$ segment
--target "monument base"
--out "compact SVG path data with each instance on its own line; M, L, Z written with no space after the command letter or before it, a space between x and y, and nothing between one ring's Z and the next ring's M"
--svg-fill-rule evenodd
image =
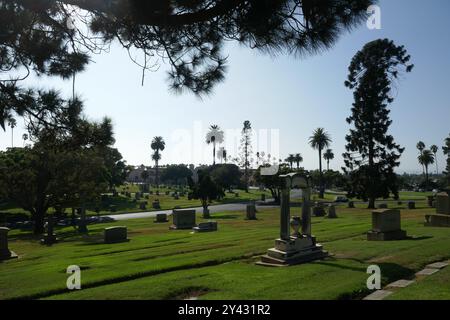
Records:
M425 218L426 220L424 224L425 226L436 227L450 227L450 215L434 214L432 215L426 215Z
M172 225L168 228L171 230L190 230L195 227L196 227L196 225L192 226L180 226Z
M164 220L159 220L155 219L154 222L155 223L166 223L170 221L168 219Z
M279 239L275 240L275 248L268 249L267 255L262 256L260 262L257 262L258 265L269 266L286 266L295 265L312 261L322 259L328 256L328 252L324 251L322 245L316 243L315 237L302 236L304 237L292 237L288 240Z
M367 240L370 241L385 241L398 240L402 240L407 238L407 234L406 231L402 230L395 230L397 231L383 232L369 231L367 234Z
M58 242L58 239L55 234L51 234L53 235L45 235L43 239L41 239L41 244L44 245L50 245L54 244Z
M18 258L18 255L12 251L7 250L9 251L1 253L0 254L0 261L4 261Z

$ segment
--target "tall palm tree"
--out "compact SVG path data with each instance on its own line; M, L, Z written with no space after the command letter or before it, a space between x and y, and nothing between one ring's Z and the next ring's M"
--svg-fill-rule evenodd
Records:
M297 171L299 169L301 161L302 162L303 162L303 158L301 154L299 153L298 152L295 156L295 162L297 167Z
M332 150L333 149L327 149L323 156L323 157L327 162L327 171L329 171L329 162L334 159L334 154Z
M216 151L216 144L220 144L223 143L224 139L224 134L223 132L218 125L211 125L209 129L209 131L206 136L206 143L208 144L212 144L213 146L213 165L215 165Z
M159 169L158 165L160 160L161 160L161 153L165 148L165 142L163 138L159 136L156 137L155 136L151 143L151 148L154 152L152 156L152 159L155 163L156 174L155 179L157 190L159 187Z
M319 128L314 131L312 136L309 139L309 143L313 149L314 149L318 150L319 156L319 166L320 180L319 185L320 183L320 189L319 198L323 199L324 197L323 177L322 168L322 151L329 146L332 141L330 136L323 128Z
M420 164L424 166L426 175L426 183L428 184L429 177L428 172L428 166L432 164L434 164L435 160L433 153L429 150L423 150L421 155L418 156L418 160Z
M416 146L416 147L419 151L420 155L422 155L425 148L426 147L424 142L420 141L419 141ZM422 164L423 174L424 176L425 174L425 169L423 165Z
M17 123L15 119L14 118L10 118L8 122L8 126L12 127L11 128L12 135L11 138L11 145L13 149L14 147L14 128L16 127Z
M437 154L439 150L438 146L434 145L433 144L430 148L431 151L434 155L436 166L436 172L437 176L439 174L439 170L438 163Z
M295 156L292 154L291 154L284 160L290 164L290 168L292 169L293 168L293 164L295 161Z

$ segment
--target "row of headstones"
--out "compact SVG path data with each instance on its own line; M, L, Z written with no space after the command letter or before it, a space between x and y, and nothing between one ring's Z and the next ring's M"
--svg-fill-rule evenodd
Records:
M408 209L412 210L416 209L416 205L415 201L408 201L407 203ZM388 208L388 204L386 203L381 203L378 205L378 209L386 209ZM355 204L353 201L349 201L348 204L348 208L355 208ZM396 203L399 205L403 205L403 202L399 201Z
M218 226L217 222L213 221L204 222L196 224L196 210L174 210L172 214L173 218L173 224L168 228L171 230L182 230L191 229L195 232L209 232L218 230ZM127 234L127 227L123 226L116 226L114 227L105 228L104 233L104 242L110 244L115 243L119 243L129 241ZM169 222L167 214L157 214L154 223L165 223Z
M337 215L336 213L336 209L335 205L330 204L325 207L321 204L320 203L316 203L313 207L312 210L312 214L317 217L326 217L331 219L335 219L339 217Z

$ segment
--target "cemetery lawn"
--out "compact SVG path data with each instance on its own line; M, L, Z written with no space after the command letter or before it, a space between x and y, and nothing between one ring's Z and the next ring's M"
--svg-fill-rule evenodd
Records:
M449 300L450 294L450 267L448 266L437 273L436 273L428 277L419 280L415 283L405 288L398 290L391 295L386 299L391 300Z
M367 242L365 234L371 227L371 211L359 208L348 210L345 206L337 208L338 219L312 218L312 229L318 240L333 255L326 260L285 268L273 268L258 266L253 263L272 246L279 233L279 209L260 210L257 221L245 221L243 212L212 214L212 219L219 223L219 232L191 234L189 230L168 231L169 223L155 225L152 219L128 220L115 223L89 225L89 235L77 235L72 228L56 229L61 242L51 247L42 246L30 234L14 230L10 232L10 249L18 253L21 258L0 263L0 299L181 299L191 297L202 299L360 299L369 293L366 288L367 266L377 264L381 267L383 285L412 276L427 264L450 259L450 233L448 228L423 227L424 215L435 211L426 207L425 202L418 202L416 210L407 210L402 205L402 227L412 238L407 240L386 242ZM441 298L450 299L448 269L420 283L427 290L427 298ZM130 242L118 244L103 244L102 229L116 225L126 225ZM82 290L70 292L65 288L68 275L64 272L69 265L77 265L82 268ZM398 293L400 298L423 298L419 290L412 286L404 293ZM299 208L291 208L291 215L299 214ZM203 221L199 215L197 222Z

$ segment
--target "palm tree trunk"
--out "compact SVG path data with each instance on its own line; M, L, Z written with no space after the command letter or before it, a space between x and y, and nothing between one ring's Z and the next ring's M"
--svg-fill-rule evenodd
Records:
M320 199L324 199L324 191L323 184L322 167L322 149L319 148L319 174L320 178L319 185L319 197Z
M155 163L156 169L155 167L156 171L156 174L155 179L157 190L159 189L159 173L158 160L156 160Z
M436 169L436 175L439 175L438 163L437 152L435 155Z
M425 165L426 180L426 183L428 187L429 178L428 169L428 165Z
M327 171L329 171L329 160L327 160Z
M213 144L213 165L215 165L215 161L216 149L216 145L214 141Z

